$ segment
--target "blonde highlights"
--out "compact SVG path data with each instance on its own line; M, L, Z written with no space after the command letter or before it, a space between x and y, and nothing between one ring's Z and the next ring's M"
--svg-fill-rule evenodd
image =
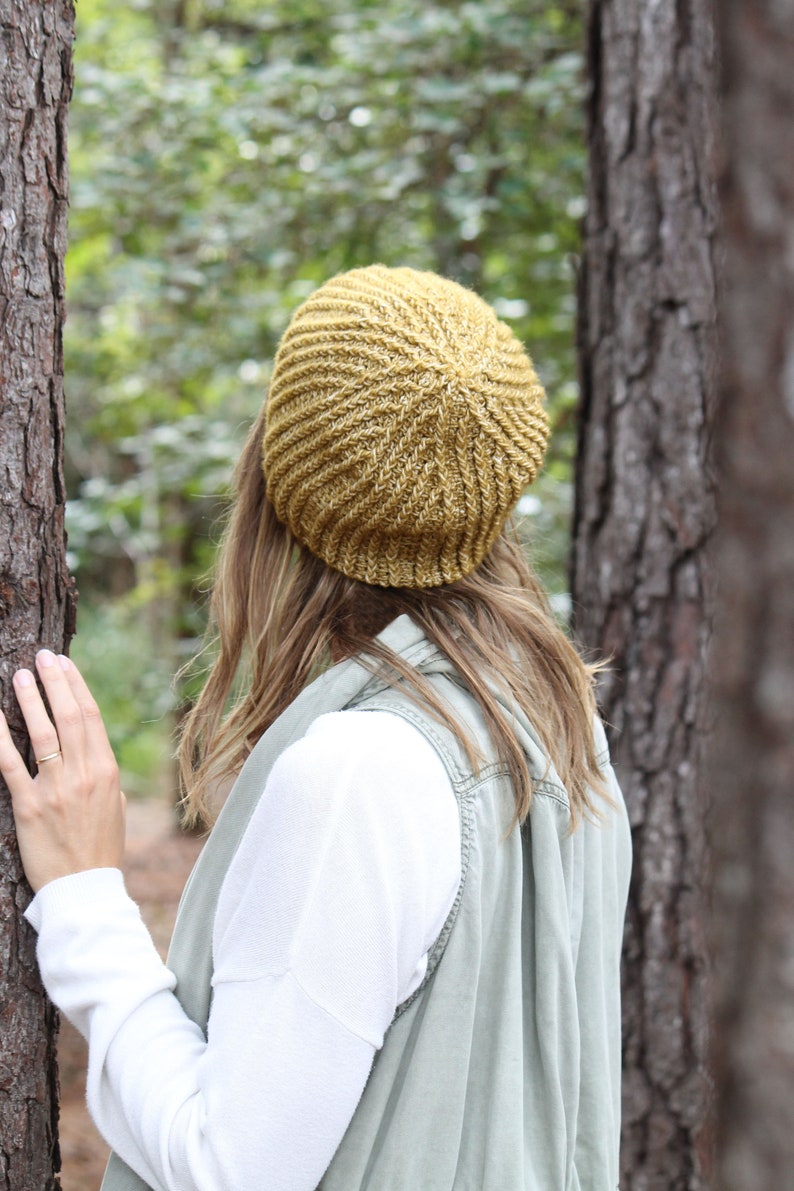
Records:
M250 434L236 470L236 495L219 558L206 643L216 654L203 690L183 725L179 754L186 820L193 825L213 820L213 793L237 773L259 738L322 668L345 657L361 655L407 685L432 714L461 733L429 682L374 638L395 617L406 612L453 665L483 711L496 753L509 769L515 790L517 823L527 818L532 796L532 782L525 757L506 714L484 678L488 676L528 714L542 746L568 789L573 826L586 813L597 814L593 793L604 793L593 740L593 667L585 664L558 624L519 544L504 531L477 570L455 582L425 589L374 587L333 571L301 546L278 520L266 493L260 461L264 409Z

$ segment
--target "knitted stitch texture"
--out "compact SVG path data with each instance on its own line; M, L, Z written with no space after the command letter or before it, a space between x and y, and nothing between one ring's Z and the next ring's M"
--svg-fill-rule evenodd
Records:
M354 579L381 586L424 588L451 582L474 570L488 553L516 501L541 467L548 434L543 388L521 343L483 300L466 288L428 272L374 265L338 275L319 288L296 310L280 344L267 400L263 460L268 495L279 518L303 545L333 568Z

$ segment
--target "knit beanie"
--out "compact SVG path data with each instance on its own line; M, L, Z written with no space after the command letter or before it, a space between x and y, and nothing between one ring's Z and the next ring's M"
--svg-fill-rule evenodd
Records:
M266 404L263 461L267 492L277 516L312 553L348 577L379 586L426 588L454 581L474 570L490 550L514 504L541 467L548 434L543 388L522 345L482 299L460 285L429 272L375 265L342 273L322 285L296 310L279 345Z

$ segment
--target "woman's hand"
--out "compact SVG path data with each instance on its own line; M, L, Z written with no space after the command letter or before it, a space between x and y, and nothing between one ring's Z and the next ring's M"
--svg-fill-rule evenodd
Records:
M30 670L18 670L14 677L15 692L25 720L39 768L36 778L32 778L10 735L5 719L0 712L0 770L10 791L22 861L28 881L35 892L54 879L96 867L120 867L124 844L125 798L120 789L118 768L97 706L76 667L70 660L42 649L35 662L54 717L52 724Z

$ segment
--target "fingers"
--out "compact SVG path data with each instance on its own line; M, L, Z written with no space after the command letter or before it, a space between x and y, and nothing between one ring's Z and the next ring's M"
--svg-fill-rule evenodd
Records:
M51 720L32 673L24 668L14 675L14 688L31 741L34 757L45 767L72 763L79 767L89 755L93 764L107 762L108 766L115 763L100 712L77 668L66 656L56 657L50 650L41 650L36 656L36 667L52 711ZM6 763L14 768L17 764L6 746ZM7 736L11 749L14 743ZM19 754L13 750L23 767Z
M59 735L48 714L32 673L26 669L21 669L14 676L14 689L30 738L34 757L39 758L47 757L61 749ZM45 681L45 674L41 674L48 698L53 702L52 682ZM46 663L37 665L40 672L58 668ZM66 689L67 685L64 678L61 685ZM54 661L54 655L48 654Z
M60 656L59 660L72 694L80 710L87 745L93 753L105 752L112 757L112 751L100 711L88 687L78 669L70 659Z
M11 738L5 719L0 714L0 767L11 791L20 855L29 882L35 892L52 880L91 868L120 866L124 842L124 797L120 789L118 768L107 740L98 710L75 666L65 657L57 658L49 651L40 651L35 664L53 715L51 720L31 671L19 670L14 677L14 687L39 765L39 773L32 779Z
M5 717L0 710L0 770L13 798L17 798L27 791L32 782L25 763L13 742Z

